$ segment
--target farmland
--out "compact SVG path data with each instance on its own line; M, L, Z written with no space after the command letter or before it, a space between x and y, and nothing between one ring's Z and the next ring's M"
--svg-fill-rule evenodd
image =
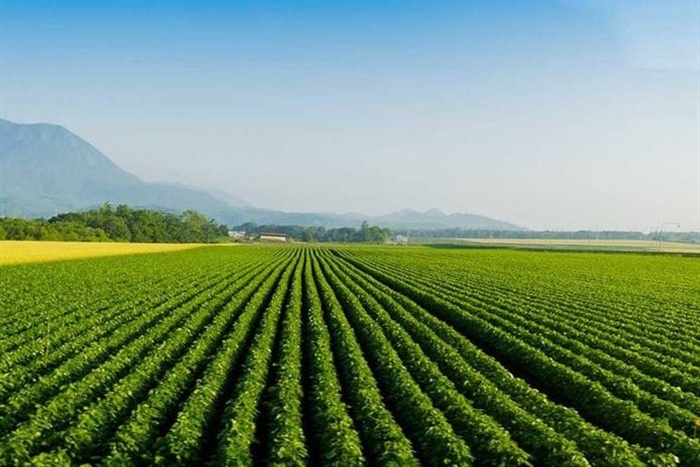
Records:
M497 239L475 238L459 238L457 239L439 239L438 242L447 242L465 245L485 245L520 248L586 250L597 251L605 250L614 251L659 252L700 254L700 244L649 240L601 240L591 239L587 240L575 239L525 239L507 238Z
M700 258L669 255L528 251L416 247L374 247L242 246L234 248L204 247L179 251L0 266L0 465L334 465L587 466L700 465Z
M91 257L106 256L181 250L201 246L196 244L166 244L144 243L117 243L109 242L101 243L45 241L0 241L0 265L41 262Z

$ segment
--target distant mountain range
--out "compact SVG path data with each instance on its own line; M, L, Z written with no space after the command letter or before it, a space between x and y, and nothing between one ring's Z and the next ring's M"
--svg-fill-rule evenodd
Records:
M353 214L287 212L258 208L224 191L194 188L179 184L165 183L148 183L119 167L92 145L62 126L44 123L32 124L18 124L0 118L0 216L49 217L59 213L96 207L106 202L177 212L192 209L230 225L246 223L334 227L357 226L364 220L376 225L400 230L461 228L466 229L523 230L519 226L482 216L471 214L446 214L436 209L423 212L404 210L381 216Z

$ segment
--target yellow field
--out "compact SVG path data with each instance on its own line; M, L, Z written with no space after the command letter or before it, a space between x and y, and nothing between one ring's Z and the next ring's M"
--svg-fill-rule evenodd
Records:
M656 251L680 253L700 253L700 245L674 242L659 242L647 240L589 240L567 239L497 239L465 238L458 241L469 243L485 244L497 246L506 246L540 248L575 248L596 250L601 249L637 251Z
M0 265L53 261L80 258L129 254L182 250L202 246L198 244L150 244L128 243L95 243L71 242L24 241L0 241Z

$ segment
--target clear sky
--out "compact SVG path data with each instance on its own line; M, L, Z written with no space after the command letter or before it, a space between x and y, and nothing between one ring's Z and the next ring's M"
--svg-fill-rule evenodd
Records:
M537 229L649 229L667 221L681 221L681 230L700 230L700 3L696 1L425 1L197 1L185 2L0 1L0 116L16 122L50 122L64 125L97 146L118 164L147 180L170 181L225 190L259 206L285 210L381 213L406 208L478 213Z

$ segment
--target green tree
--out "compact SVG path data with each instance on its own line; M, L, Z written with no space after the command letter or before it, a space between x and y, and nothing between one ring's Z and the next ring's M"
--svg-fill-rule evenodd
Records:
M117 241L125 241L127 242L132 241L131 237L131 233L125 219L114 215L113 215L106 219L102 229L110 239Z
M206 218L201 214L192 210L187 210L182 213L181 220L183 224L183 228L180 241L186 243L194 243L202 241L204 227L207 222Z

